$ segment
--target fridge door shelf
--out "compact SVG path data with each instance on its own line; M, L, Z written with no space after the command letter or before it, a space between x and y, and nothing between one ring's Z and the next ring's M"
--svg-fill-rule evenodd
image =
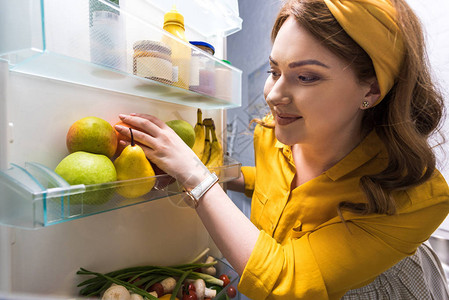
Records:
M24 9L17 11L20 6L14 1L8 1L0 5L0 16L4 21L8 30L0 31L0 59L8 61L10 70L56 80L172 103L207 109L229 108L241 106L241 71L192 45L181 40L137 16L146 14L122 9L106 0L82 0L78 1L60 0L27 0L21 2ZM145 50L135 48L137 41L146 41L141 45Z
M121 208L163 198L165 198L177 207L188 207L183 200L184 193L182 187L172 177L167 174L144 178L89 185L69 185L53 171L39 164L26 162L24 168L13 163L9 169L0 171L0 220L0 224L20 228L30 229L43 227ZM224 156L224 166L209 169L218 175L220 184L239 177L241 164L230 157ZM127 198L121 195L124 189L144 189L149 185L153 185L152 189L144 195L134 198Z

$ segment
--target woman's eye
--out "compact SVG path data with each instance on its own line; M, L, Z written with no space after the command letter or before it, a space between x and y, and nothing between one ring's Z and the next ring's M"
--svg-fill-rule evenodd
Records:
M314 82L320 79L318 76L312 75L300 75L302 76L298 76L299 80L305 83L309 83Z
M280 75L280 74L273 70L269 70L269 71L266 72L270 74L271 74L272 77L279 77Z

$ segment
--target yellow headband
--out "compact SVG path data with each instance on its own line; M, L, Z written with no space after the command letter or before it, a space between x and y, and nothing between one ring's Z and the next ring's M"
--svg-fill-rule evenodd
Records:
M374 105L379 103L391 89L399 73L404 54L404 47L402 37L398 26L396 22L396 11L389 0L323 0L333 15L348 35L365 50L372 60L379 85L381 93L380 97Z

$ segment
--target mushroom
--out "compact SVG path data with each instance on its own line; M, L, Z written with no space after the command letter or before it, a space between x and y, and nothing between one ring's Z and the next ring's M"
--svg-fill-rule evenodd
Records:
M159 297L160 297L166 294L171 293L174 289L176 285L176 280L172 277L168 277L166 278L160 282L154 284L150 287L149 291L152 292L156 292L158 296Z
M212 299L216 297L217 291L213 289L210 289L206 287L205 290L205 298L209 298Z
M144 299L141 295L133 293L132 293L130 297L130 300L144 300Z
M216 290L211 289L207 288L204 280L202 279L196 279L193 283L197 297L198 300L202 300L205 298L214 298L216 295Z
M205 293L205 287L206 289L205 283L203 279L196 279L193 283L197 297L198 300L204 300Z
M160 282L164 290L164 294L171 293L172 293L176 285L176 281L173 277L170 277L166 278Z
M214 266L210 266L208 267L203 267L201 268L201 272L209 275L214 276L216 275L216 268ZM205 262L205 264L212 263L215 261L215 258L211 256L208 256Z
M131 300L131 296L129 292L126 288L126 287L119 285L111 285L104 293L102 299L103 300Z

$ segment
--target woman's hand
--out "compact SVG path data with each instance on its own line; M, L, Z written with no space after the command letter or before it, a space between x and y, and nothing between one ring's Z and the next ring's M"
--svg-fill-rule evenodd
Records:
M141 130L133 130L134 140L139 143L149 160L154 163L168 174L175 178L186 188L193 188L199 184L206 177L209 172L208 170L197 156L173 130L161 120L153 116L145 114L134 114L126 115L122 114L118 117L124 122ZM116 124L115 129L121 134L130 137L129 128ZM130 142L123 141L119 143L128 144Z

